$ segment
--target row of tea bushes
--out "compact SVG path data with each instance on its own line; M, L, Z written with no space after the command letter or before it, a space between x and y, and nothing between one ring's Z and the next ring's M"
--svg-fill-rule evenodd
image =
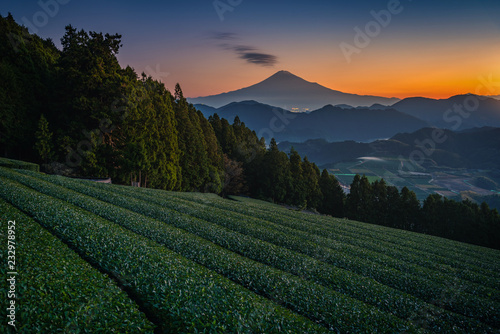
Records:
M177 332L181 333L200 332L214 333L235 332L259 332L264 333L287 332L318 333L326 331L326 329L254 293L208 269L193 262L144 237L123 228L102 218L68 203L40 193L8 179L1 178L0 196L31 215L45 227L74 249L84 258L102 271L108 273L124 287L129 290L134 299L142 306L154 321L160 332Z
M43 228L31 218L0 198L0 219L1 223L0 236L3 245L7 245L7 221L15 221L15 269L17 273L15 286L16 328L18 333L54 333L58 332L75 333L153 333L153 325L138 308L138 307L110 278L93 268L63 243ZM7 284L6 275L7 253L2 250L0 254L2 274L2 287ZM2 299L2 310L6 311L8 299L6 293ZM9 287L5 286L5 292Z

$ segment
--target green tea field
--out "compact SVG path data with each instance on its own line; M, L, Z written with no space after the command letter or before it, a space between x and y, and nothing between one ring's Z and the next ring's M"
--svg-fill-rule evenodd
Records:
M2 291L14 293L15 299L2 292L3 323L0 328L10 330L12 318L18 333L393 333L500 333L500 251L415 233L347 220L294 211L274 204L241 197L224 199L213 194L171 192L106 184L47 175L31 170L17 170L0 167L0 222Z

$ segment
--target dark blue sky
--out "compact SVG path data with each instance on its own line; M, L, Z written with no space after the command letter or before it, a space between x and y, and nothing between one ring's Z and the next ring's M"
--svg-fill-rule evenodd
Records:
M207 95L235 89L255 83L282 69L288 70L310 81L318 82L331 88L350 92L402 97L412 95L443 96L467 92L474 88L480 76L500 76L498 56L500 52L500 1L428 1L424 0L380 1L282 1L240 0L142 1L50 0L46 1L4 0L0 12L4 16L10 11L19 23L29 22L40 36L53 38L57 45L68 23L79 29L123 34L123 47L118 57L123 66L130 65L138 72L144 71L162 81L171 89L179 81L187 96ZM356 45L356 27L363 31L374 19L372 12L387 11L391 5L398 9L385 26L371 26L375 29L367 45ZM346 49L346 45L357 49Z

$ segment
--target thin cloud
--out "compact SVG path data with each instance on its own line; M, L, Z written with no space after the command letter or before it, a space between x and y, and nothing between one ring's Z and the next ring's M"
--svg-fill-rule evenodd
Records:
M240 45L236 46L233 46L232 49L238 53L245 53L251 51L255 51L256 49L256 48L248 46Z
M226 42L217 45L218 47L223 49L234 53L241 59L245 61L250 64L261 66L272 67L279 61L277 56L260 52L258 49L252 46L231 43L230 41L234 41L239 39L238 34L227 32L215 32L211 34L211 38L220 41L224 41Z
M240 58L245 60L250 63L253 64L264 66L274 66L277 62L277 57L273 55L260 53L254 53L251 52L247 53L242 53L240 54Z

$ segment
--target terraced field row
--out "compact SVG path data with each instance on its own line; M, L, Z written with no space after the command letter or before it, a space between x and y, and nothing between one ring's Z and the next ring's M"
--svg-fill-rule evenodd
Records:
M342 219L306 214L289 210L276 210L276 206L268 203L246 198L236 198L241 202L223 200L215 196L203 194L181 194L174 197L203 204L208 204L229 211L241 213L273 222L290 226L308 231L315 231L321 235L328 233L336 238L347 236L360 240L369 247L374 244L383 246L386 251L392 251L392 248L401 250L402 255L412 253L419 255L424 260L431 256L433 261L427 260L432 266L435 258L438 266L440 259L445 266L463 269L484 270L486 274L495 276L500 269L500 256L497 251L473 245L460 243L445 239L416 233ZM149 192L172 197L174 193L164 192L148 189L141 189L136 191Z
M466 315L478 317L493 325L497 325L497 318L494 313L498 308L498 302L494 302L498 295L498 291L478 284L462 281L455 277L442 278L440 273L436 272L433 281L426 281L421 279L421 272L409 276L406 271L397 271L391 276L387 274L387 268L383 266L379 270L378 280L391 286L416 295L424 300ZM262 239L278 244L292 245L292 249L303 252L306 246L303 241L291 242L289 237L290 233L281 235L278 239L273 238L276 234L273 229L262 230L258 231L252 229L249 223L240 219L235 220L230 217L226 217L220 212L210 215L210 208L195 208L190 211L183 207L173 205L174 197L159 204L176 209L213 222L222 224L226 227L232 228L244 233L249 233ZM350 270L354 270L362 275L372 277L374 265L366 262L359 264L354 263L355 257L349 254L339 261L347 261ZM316 252L313 256L327 262L332 258L330 254ZM466 292L469 291L476 294L476 298L472 298ZM143 198L148 202L154 202L155 198ZM478 312L473 316L472 311ZM366 268L372 271L367 273ZM362 262L362 257L357 259ZM340 265L336 261L334 265ZM98 185L92 187L103 187ZM495 283L497 280L491 279Z
M21 182L45 193L60 197L71 203L93 212L160 243L182 255L219 272L245 286L282 304L287 305L294 310L322 323L331 329L338 328L346 330L356 328L360 330L371 328L386 328L385 323L393 323L399 327L390 325L386 330L397 328L410 328L403 321L383 313L374 308L330 290L322 286L249 259L217 246L210 242L187 232L125 209L99 201L76 192L29 177L17 176L12 173L5 173ZM341 318L345 323L338 322Z
M293 235L302 239L298 241L301 249L309 244L313 247L317 245L335 250L338 254L343 254L352 258L367 259L385 267L390 267L404 273L410 273L415 276L433 280L435 282L442 284L448 283L452 280L461 287L464 292L473 294L479 297L486 296L496 301L500 301L500 296L495 289L499 287L500 282L493 277L466 270L448 270L443 266L424 266L431 261L424 262L422 267L418 262L422 258L403 252L394 252L392 248L383 248L375 242L363 242L358 238L338 233L328 233L327 229L289 220L279 224L245 215L216 209L206 204L199 204L179 199L173 196L161 196L135 191L134 197L203 219L227 227L245 234L252 234L262 239L274 233L279 232L282 239ZM117 189L122 195L125 189ZM469 281L461 281L460 277ZM405 261L400 261L403 256ZM486 271L491 276L492 272ZM285 240L283 244L288 244Z
M0 158L0 166L10 168L20 169L24 169L39 172L40 168L38 164L26 162L24 161L14 160L1 157Z
M298 331L308 333L324 332L326 329L272 302L249 291L216 273L194 263L160 245L68 203L40 193L3 178L0 195L29 214L73 248L101 271L108 273L123 285L129 288L136 299L153 318L160 332L192 332L197 331L220 332L259 332Z
M496 270L498 252L486 250L483 261L476 258L482 248L453 242L435 249L431 246L436 238L409 234L379 227L374 229L366 224L295 212L257 201L237 198L242 202L224 200L209 194L175 193L155 190L108 185L51 176L29 171L14 171L0 167L1 187L0 196L27 213L53 234L66 243L97 270L112 277L160 330L223 332L227 331L300 332L441 332L494 333L500 329L499 274ZM465 260L457 261L462 254Z
M1 276L15 277L14 306L16 317L15 323L18 333L52 333L60 331L90 333L153 333L153 325L129 298L112 280L93 268L63 243L44 229L35 221L0 198L0 220L2 224L0 239L3 245L7 245L8 230L6 226L8 221L15 221L14 230L15 260L13 264L17 274L7 274L5 265L1 266ZM2 279L2 291L11 291L9 281ZM11 307L7 298L2 298L2 309L5 310ZM7 263L6 253L0 252L0 258L2 265Z
M394 243L411 246L414 249L422 249L432 254L443 254L450 257L473 264L483 265L488 269L500 270L500 255L496 250L474 245L462 243L457 243L452 240L391 228L376 225L338 219L323 216L307 215L289 210L286 210L275 218L285 220L289 217L299 217L308 222L325 226L335 227L347 221L347 226L352 229L355 228L357 232L369 236L374 236L378 239L387 239ZM239 209L247 207L253 211L255 210L270 213L274 212L270 203L261 204L261 201L245 198L237 198L247 204Z

